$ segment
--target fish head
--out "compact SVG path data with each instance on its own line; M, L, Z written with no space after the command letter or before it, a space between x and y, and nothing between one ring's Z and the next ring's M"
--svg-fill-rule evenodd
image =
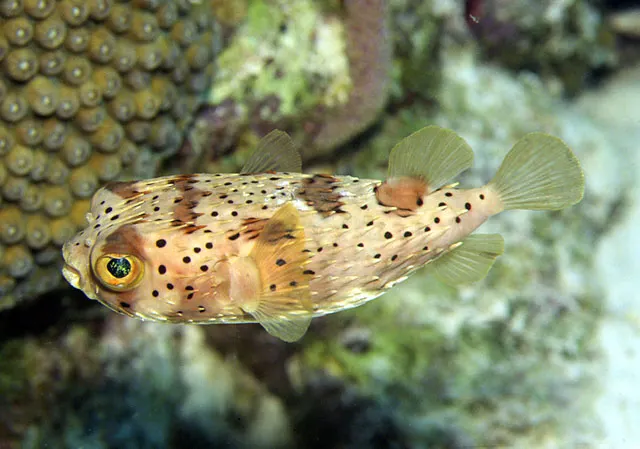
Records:
M144 241L134 225L125 225L104 233L88 236L81 233L66 243L63 248L64 265L63 275L71 285L83 291L89 298L97 300L113 310L133 317L132 307L135 301L142 296L142 292L151 291L150 265L144 250Z
M101 191L93 198L91 210L87 215L88 226L63 245L64 268L63 275L72 286L81 290L90 298L97 300L113 310L134 317L133 303L147 291L151 295L153 279L146 247L147 244L139 225L135 219L135 210L128 212L116 206L115 199L109 198L105 201L103 197L110 192Z

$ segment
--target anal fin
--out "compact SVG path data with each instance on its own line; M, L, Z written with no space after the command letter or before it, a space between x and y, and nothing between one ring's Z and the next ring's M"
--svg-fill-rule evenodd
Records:
M296 341L304 335L311 321L313 311L309 286L309 275L304 273L305 267L309 260L308 253L304 252L305 246L304 231L300 224L298 210L289 202L280 208L266 223L255 244L250 256L255 262L259 271L261 280L261 291L257 299L240 307L250 314L271 334L287 342Z
M476 234L468 237L458 246L435 260L431 266L434 270L434 275L447 285L454 285L470 283L478 281L484 278L494 263L496 258L504 252L504 241L501 235L497 234Z

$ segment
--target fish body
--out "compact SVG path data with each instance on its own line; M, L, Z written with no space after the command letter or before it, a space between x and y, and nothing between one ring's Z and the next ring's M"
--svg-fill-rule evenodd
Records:
M290 342L303 336L311 318L355 307L379 296L419 268L433 262L435 274L452 285L482 279L504 246L499 235L468 236L489 217L507 208L555 209L574 203L582 197L583 177L577 161L560 140L543 135L532 135L520 146L526 150L533 145L551 146L548 157L536 162L533 151L519 151L506 160L493 182L479 188L465 190L440 185L469 166L473 155L464 141L450 131L428 126L399 143L391 154L389 178L385 181L339 176L299 173L295 150L285 134L276 132L267 136L241 174L193 174L109 184L94 194L86 228L62 248L66 264L63 272L70 283L119 313L157 321L204 323L260 323L271 333ZM507 179L518 175L517 183Z

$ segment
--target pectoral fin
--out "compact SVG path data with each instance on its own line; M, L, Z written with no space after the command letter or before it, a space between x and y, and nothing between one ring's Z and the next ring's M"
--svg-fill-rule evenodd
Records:
M478 281L485 277L498 256L502 254L504 250L504 242L502 236L498 234L476 234L468 237L463 241L461 245L446 253L434 261L432 265L435 274L444 284L453 285L470 283Z
M271 334L287 342L296 341L304 335L311 320L313 311L309 286L310 275L304 273L305 266L309 261L309 254L305 252L304 231L300 224L298 210L290 203L283 206L268 220L256 241L250 257L254 260L261 279L261 291L257 298L241 306L244 311L250 314Z

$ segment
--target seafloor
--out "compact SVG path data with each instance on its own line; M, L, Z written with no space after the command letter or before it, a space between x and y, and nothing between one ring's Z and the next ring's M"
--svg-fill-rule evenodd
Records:
M640 448L640 299L636 281L640 268L640 245L637 228L640 217L640 10L635 2L618 0L246 0L158 1L0 0L0 448L341 448ZM485 280L458 289L442 285L425 269L366 306L315 320L304 339L291 345L273 338L256 325L188 326L143 322L118 315L67 286L60 276L60 245L81 225L91 194L108 180L139 178L164 173L237 170L260 137L275 127L287 130L300 145L306 170L384 179L389 150L403 137L430 123L458 131L475 151L474 167L459 178L463 188L488 182L511 145L528 131L542 131L562 138L581 160L587 182L583 202L560 212L510 212L491 219L481 231L502 233L507 248Z

